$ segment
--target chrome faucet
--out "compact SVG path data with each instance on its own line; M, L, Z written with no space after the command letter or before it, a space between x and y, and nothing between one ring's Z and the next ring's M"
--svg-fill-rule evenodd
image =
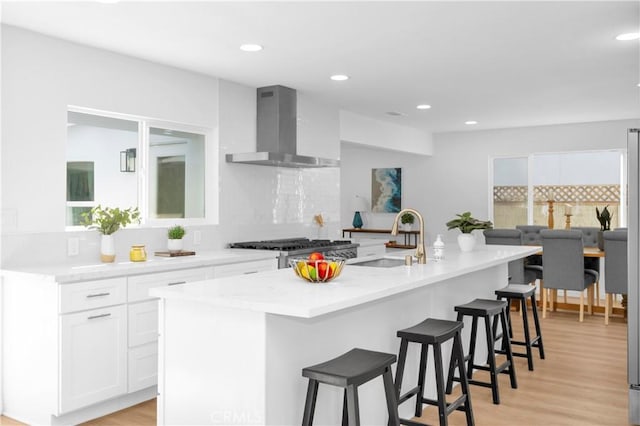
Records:
M396 236L398 233L398 222L401 216L405 213L410 213L418 218L420 227L419 238L416 249L415 255L417 259L419 264L426 264L426 251L424 241L424 220L421 214L417 210L410 208L405 208L400 211L395 218L392 226L391 235Z

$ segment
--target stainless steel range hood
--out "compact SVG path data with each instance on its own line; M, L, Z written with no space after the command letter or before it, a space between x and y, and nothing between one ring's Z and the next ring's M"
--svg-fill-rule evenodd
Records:
M258 165L299 168L324 167L339 167L339 160L297 155L297 131L296 127L297 113L297 96L295 90L284 86L276 85L257 89L257 119L256 140L257 152L233 154L226 154L226 161L230 163L240 163Z

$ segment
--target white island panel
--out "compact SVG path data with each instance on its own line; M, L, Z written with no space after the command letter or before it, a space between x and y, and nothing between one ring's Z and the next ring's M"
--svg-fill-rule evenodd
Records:
M258 424L279 425L300 424L308 381L301 376L302 368L330 359L356 347L392 353L398 352L397 330L412 326L428 317L455 319L454 306L478 298L495 298L493 291L507 284L507 261L535 253L536 248L490 246L473 253L449 253L445 262L385 269L349 265L339 278L328 284L308 284L295 277L290 269L241 277L188 284L181 288L152 290L163 299L160 366L159 424ZM377 378L359 388L362 424L386 424L387 420L381 379ZM317 424L339 424L342 404L342 390L320 385L315 420ZM418 349L410 346L403 390L414 386L417 373ZM428 371L428 395L435 396L432 366ZM413 403L401 406L401 416L410 417ZM486 356L486 345L479 344L477 357ZM464 342L468 340L471 326L467 324L463 331ZM444 357L448 360L451 345L446 345Z

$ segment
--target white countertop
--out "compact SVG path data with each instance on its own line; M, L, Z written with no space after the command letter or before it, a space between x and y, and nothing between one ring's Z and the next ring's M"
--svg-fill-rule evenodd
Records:
M27 274L34 278L49 280L61 283L108 278L125 275L143 274L181 269L221 265L269 259L277 258L279 251L256 250L250 249L224 249L215 251L199 252L191 256L167 257L154 256L153 253L148 253L147 261L141 262L132 262L128 260L119 262L109 263L79 264L39 265L2 269L2 275L23 275Z
M439 262L431 260L425 265L402 266L386 268L346 265L339 277L328 283L316 284L307 282L296 276L290 268L254 274L194 282L179 286L154 288L149 291L152 296L190 301L221 307L243 309L274 314L310 318L380 299L427 285L435 284L451 278L498 265L539 252L539 247L490 245L477 247L473 252L462 253L452 248L447 250L445 259ZM413 254L414 250L407 250L388 257L403 259L405 254Z

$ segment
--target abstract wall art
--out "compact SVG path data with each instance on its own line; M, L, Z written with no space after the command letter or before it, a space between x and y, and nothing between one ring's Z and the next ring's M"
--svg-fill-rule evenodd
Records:
M372 170L372 188L371 197L372 207L371 211L381 213L398 213L401 209L401 177L402 175L401 168L378 168Z

